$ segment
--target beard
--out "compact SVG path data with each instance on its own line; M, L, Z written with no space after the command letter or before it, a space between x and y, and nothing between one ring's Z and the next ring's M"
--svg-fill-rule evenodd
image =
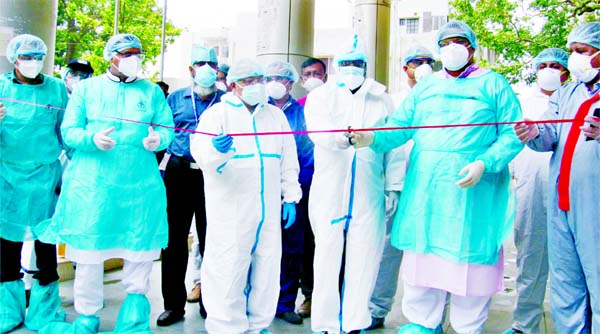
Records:
M194 90L199 96L203 97L208 96L214 93L217 89L215 85L213 84L212 86L208 87L204 87L197 85L194 86Z

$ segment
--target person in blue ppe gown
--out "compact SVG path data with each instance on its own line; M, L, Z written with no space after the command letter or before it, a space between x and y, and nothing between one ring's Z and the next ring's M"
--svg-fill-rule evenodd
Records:
M397 333L441 333L440 323L448 293L450 297L449 317L452 327L458 334L483 333L483 326L488 317L491 296L503 289L503 266L502 243L511 231L514 212L514 195L511 191L508 163L524 148L509 124L487 126L435 128L371 132L356 132L351 138L358 147L369 146L376 152L385 152L412 139L414 143L402 195L392 231L392 244L403 251L402 276L404 283L402 309L410 323L402 326ZM425 126L503 122L512 122L521 119L521 109L516 96L506 80L495 72L477 66L473 58L477 46L474 31L465 22L452 20L440 29L437 40L444 69L426 77L416 85L385 126L390 127Z
M376 282L369 304L372 319L367 331L384 327L385 318L391 310L397 290L400 266L402 258L402 251L391 245L390 239L392 227L397 207L398 200L404 184L404 176L395 180L385 180L390 184L386 186L386 213L385 217L386 227L385 243ZM431 52L423 46L417 45L408 49L402 60L403 68L407 78L403 83L399 103L416 84L426 76L432 74L432 65L435 61ZM406 171L407 159L413 144L411 140L405 145L396 149L400 151L395 154L405 158L395 159L396 165L387 167Z
M517 263L518 275L516 279L517 298L513 316L512 328L507 330L504 334L515 334L519 333L538 334L544 308L543 306L548 276L547 218L548 171L551 152L536 152L526 147L510 164L511 170L516 187L517 205L514 227L514 240L517 250ZM569 77L567 52L559 48L546 48L535 57L534 63L537 73L537 80L534 91L520 101L524 117L534 120L541 120L547 108L550 97Z
M201 46L192 47L191 63L189 70L193 80L193 85L175 91L168 97L167 101L172 111L176 129L174 139L167 150L170 157L165 170L164 180L167 194L167 210L169 226L169 244L162 252L161 263L162 291L165 311L157 318L157 326L168 326L182 319L185 312L186 297L185 278L188 260L188 237L192 220L195 216L195 227L197 232L200 256L204 253L206 226L204 183L202 172L190 152L190 132L178 129L194 130L197 126L201 116L206 109L219 102L224 92L215 88L217 61L215 49Z
M13 38L7 45L6 56L15 69L0 76L0 333L6 333L24 322L28 329L37 330L47 322L64 319L64 313L60 309L61 302L59 297L56 249L55 245L40 241L33 228L53 214L60 187L62 169L58 158L63 148L60 131L60 125L68 99L65 85L61 80L42 74L43 62L47 53L47 46L38 36L23 34ZM34 247L37 257L36 264L38 269L31 292L29 308L26 312L25 289L21 272L21 253L24 241L34 240Z
M368 149L354 150L346 133L313 133L309 135L315 146L314 152L315 168L309 201L309 215L315 238L314 273L314 288L312 298L311 328L315 332L334 334L343 332L356 334L370 325L371 319L368 304L375 283L385 236L385 192L388 186L403 177L403 168L390 168L394 163L386 165L386 156ZM311 91L306 100L305 113L308 130L323 130L372 127L382 125L393 111L393 104L383 85L367 77L367 57L361 40L355 35L353 41L338 53L336 60L338 70L335 79L331 78L323 85ZM341 294L338 288L343 260L344 266Z
M532 150L551 153L548 182L550 186L548 198L548 253L550 277L550 299L552 316L558 333L600 333L600 263L597 258L600 253L600 219L600 208L596 200L600 195L600 171L597 167L600 159L600 22L590 22L577 27L568 35L567 44L571 52L568 62L568 69L576 81L559 88L551 97L543 119L578 119L573 123L555 123L539 124L523 123L515 126L515 132Z
M221 101L203 112L197 131L219 135L193 134L191 138L191 154L204 172L206 195L207 230L204 257L201 269L202 285L202 297L208 315L204 325L209 334L231 333L236 334L247 334L270 333L267 329L275 315L279 293L281 253L281 229L293 226L295 219L295 209L302 196L298 180L299 168L294 137L290 135L255 135L234 137L227 135L235 133L276 132L291 132L288 120L280 109L267 103L264 81L264 70L254 59L241 59L231 66L227 79L228 85L233 86L232 92L222 96Z
M61 128L65 144L74 149L72 160L65 172L62 191L59 198L56 211L41 237L66 243L66 257L77 263L73 289L75 310L79 315L73 324L52 323L41 329L40 333L97 333L99 326L98 312L103 308L103 261L112 258L122 258L124 262L122 282L127 293L115 324L114 333L149 333L150 304L146 296L153 261L159 257L161 248L166 247L168 238L165 188L159 172L154 152L166 148L173 138L173 118L161 89L156 84L140 78L142 45L138 38L131 34L119 34L111 37L104 48L104 58L111 63L106 73L81 82L71 95Z
M281 264L280 293L277 307L276 316L291 324L302 324L302 318L295 312L295 304L300 283L300 277L303 264L305 230L310 224L308 217L308 202L310 186L314 169L313 151L314 145L307 134L294 134L300 169L299 180L302 191L302 198L296 207L296 221L293 226L282 231L282 259ZM290 92L293 86L299 79L299 75L291 63L276 61L269 64L265 69L266 89L270 104L275 105L283 111L288 121L292 131L306 131L306 124L304 113L304 109L295 99L290 96Z

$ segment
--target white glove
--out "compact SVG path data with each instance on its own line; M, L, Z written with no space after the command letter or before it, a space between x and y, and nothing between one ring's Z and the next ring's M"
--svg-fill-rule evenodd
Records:
M6 115L7 111L6 107L1 103L0 104L0 121L2 121Z
M148 136L143 139L142 142L145 149L149 151L154 151L159 147L160 143L160 137L158 133L154 132L154 131L151 125L148 129Z
M367 147L373 144L374 138L374 132L372 131L361 131L359 132L352 132L349 136L353 146L356 148L360 148Z
M531 119L524 118L522 123L517 123L514 127L515 134L516 134L520 141L524 144L531 140L535 138L539 135L539 130L536 124L526 123L527 121L531 121Z
M99 132L94 135L93 140L94 143L100 150L105 151L112 149L115 145L116 143L113 139L109 137L109 134L114 131L114 127L110 128Z
M485 169L485 165L480 159L474 162L467 165L459 172L459 176L467 175L462 179L456 182L456 186L457 185L462 188L467 188L475 186L479 181L482 176Z
M391 217L395 214L398 205L400 193L399 191L385 191L385 214L386 218Z
M335 136L335 144L337 148L342 149L346 149L350 147L351 145L349 140L348 133L337 133L333 136Z

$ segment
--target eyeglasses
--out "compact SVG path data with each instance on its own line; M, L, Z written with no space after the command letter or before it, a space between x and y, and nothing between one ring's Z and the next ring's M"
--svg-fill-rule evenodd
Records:
M287 77L279 76L270 76L265 78L266 82L276 81L282 83L282 84L286 84L290 81Z
M408 62L408 65L413 65L413 67L417 67L423 65L423 64L427 64L431 65L435 62L431 59L427 58L422 58L418 59L413 59Z
M33 55L22 55L18 56L18 60L26 61L29 60L38 60L40 61L44 59L44 55L40 54L35 54Z
M466 47L470 47L470 43L467 39L460 37L452 37L443 40L439 42L439 46L442 47L444 47L451 44L456 44L461 45Z
M90 77L93 74L86 72L74 70L70 70L67 75L70 77L79 77L82 79L86 79Z
M249 77L241 79L240 79L235 83L242 87L256 84L260 83L264 83L264 78L261 76L256 76L252 77Z
M340 66L352 66L359 67L363 68L365 66L365 62L362 60L351 60L347 61L341 61L337 64Z
M193 65L195 67L201 67L205 65L208 65L216 70L217 68L217 64L213 62L203 61L197 61L199 62L194 62Z
M127 58L132 56L136 56L141 58L143 55L143 53L139 52L121 52L117 51L117 57L120 58Z

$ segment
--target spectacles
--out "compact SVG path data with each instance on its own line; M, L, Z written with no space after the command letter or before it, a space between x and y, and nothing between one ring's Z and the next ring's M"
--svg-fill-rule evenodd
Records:
M92 74L87 72L73 70L68 72L68 76L71 77L79 77L82 79L86 79L90 77L91 77Z
M414 67L416 67L426 64L432 65L434 61L428 58L422 58L420 59L413 59L408 62L409 65L414 65Z
M362 60L352 60L348 61L340 61L338 65L341 66L352 66L359 67L363 68L365 66L365 62Z
M217 64L213 62L203 61L197 61L199 62L194 62L193 65L195 67L200 67L208 64L211 67L215 69L217 69Z
M40 61L44 59L44 55L40 54L36 54L34 55L22 55L18 56L18 60L26 61L29 60L38 60Z
M279 76L270 76L265 78L266 82L276 81L282 83L282 84L286 84L290 81L287 77Z
M264 78L261 76L257 76L253 77L249 77L241 79L240 79L235 83L237 84L242 87L243 87L260 83L264 83Z
M467 39L460 37L452 37L443 40L439 42L439 46L442 47L444 47L451 44L456 44L461 45L466 47L470 47L470 43Z
M139 52L121 52L117 51L117 57L120 58L127 58L132 56L136 56L141 58L143 55L143 53Z

